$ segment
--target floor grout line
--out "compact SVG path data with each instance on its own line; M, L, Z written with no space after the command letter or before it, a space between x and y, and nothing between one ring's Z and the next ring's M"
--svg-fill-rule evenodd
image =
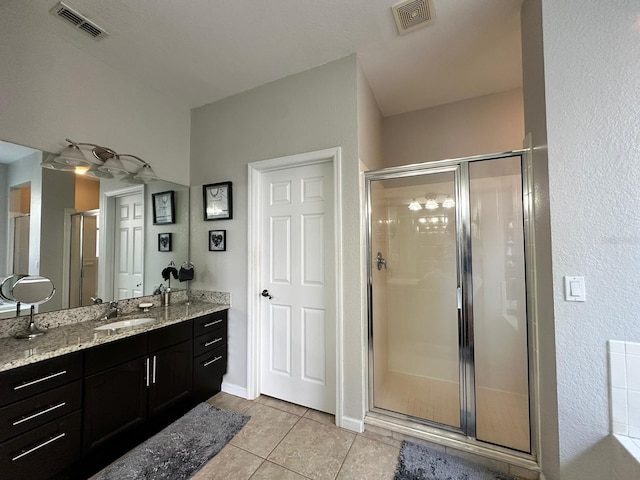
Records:
M357 437L357 435L354 435L354 437L349 448L345 457L341 463L340 467L334 477L334 480L338 477L343 468L347 458L348 458L349 454L351 451L355 442L355 440Z

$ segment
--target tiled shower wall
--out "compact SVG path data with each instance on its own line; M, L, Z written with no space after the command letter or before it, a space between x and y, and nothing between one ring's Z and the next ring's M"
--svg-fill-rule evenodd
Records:
M609 383L610 393L611 431L615 434L625 435L633 438L640 439L640 343L627 342L610 340L608 344L609 362Z
M633 478L640 478L640 344L636 343L610 340L608 344L610 408L611 430L614 435L613 480L625 480Z

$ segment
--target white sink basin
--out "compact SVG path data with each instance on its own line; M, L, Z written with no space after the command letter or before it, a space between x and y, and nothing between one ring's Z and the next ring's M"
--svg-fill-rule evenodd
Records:
M130 319L118 321L102 325L94 328L94 330L114 330L126 328L130 328L139 326L156 321L154 318L136 318L134 319Z

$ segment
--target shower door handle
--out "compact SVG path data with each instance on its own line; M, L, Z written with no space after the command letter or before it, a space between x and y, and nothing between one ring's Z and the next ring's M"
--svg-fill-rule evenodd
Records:
M461 287L457 287L456 291L457 303L457 308L458 310L462 310L462 291Z
M376 260L377 264L377 268L380 272L384 266L385 271L387 269L387 265L386 261L382 256L381 252L378 252L377 255Z

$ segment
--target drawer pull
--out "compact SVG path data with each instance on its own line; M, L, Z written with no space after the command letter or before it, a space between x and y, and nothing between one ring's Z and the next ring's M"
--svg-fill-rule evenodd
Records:
M215 357L214 359L203 363L203 366L206 367L213 363L218 361L219 360L223 358L222 356L217 356L219 357Z
M35 380L29 381L15 387L14 386L14 391L20 390L20 389L42 382L65 374L68 372L65 370L58 372Z
M34 447L26 451L24 451L20 454L13 458L12 457L12 461L15 461L45 446L66 436L66 433L62 433L55 437L52 437L46 441L41 444Z
M224 338L220 337L212 341L206 342L203 344L205 348L216 343L222 340Z
M12 423L13 426L16 426L22 423L33 419L41 415L45 414L62 407L66 405L66 402L61 402L61 403L49 407L43 410L36 413L20 419Z
M204 325L202 326L206 328L220 323L224 320L221 319L219 319L212 322L204 324Z

